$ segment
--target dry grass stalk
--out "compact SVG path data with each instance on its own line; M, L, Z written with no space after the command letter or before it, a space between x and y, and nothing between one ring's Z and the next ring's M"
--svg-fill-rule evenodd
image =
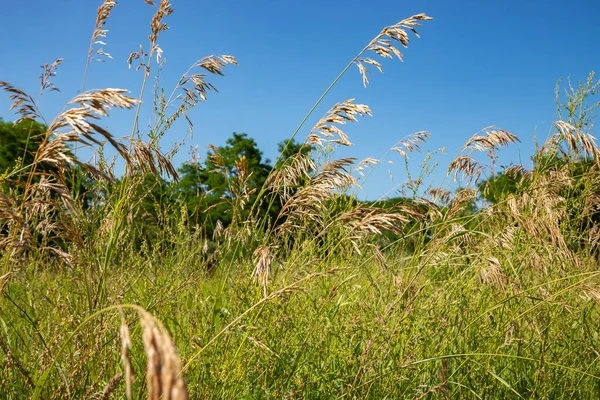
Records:
M446 244L450 244L454 246L456 250L464 251L464 247L468 247L472 246L473 242L472 232L464 227L464 225L457 223L450 223L450 228L443 240Z
M154 49L156 45L159 33L168 29L167 25L163 22L163 18L170 15L173 11L172 6L169 0L161 0L153 17L151 23L151 33L149 39ZM149 0L145 0L147 4L155 6L153 2Z
M480 178L483 172L483 167L475 159L470 156L466 155L462 155L455 158L449 165L447 175L454 172L454 179L457 180L459 179L459 174L461 174L464 179L469 179L468 183L473 182L477 182Z
M354 170L356 172L364 178L366 178L365 170L370 169L373 167L378 166L381 161L377 159L370 157L368 157L358 162Z
M67 103L67 105L78 105L63 112L57 116L48 128L48 133L57 135L55 140L60 140L66 142L76 142L85 145L90 146L90 142L100 146L101 142L95 137L98 136L111 144L127 162L130 162L125 146L114 139L110 133L93 122L94 120L98 120L102 117L107 117L113 107L130 109L140 101L126 95L127 91L123 89L115 89L109 88L90 91L80 94ZM61 128L67 128L71 129L67 133L59 134Z
M128 58L128 64L130 69L134 60L142 60L136 68L136 70L143 67L145 71L145 80L150 72L150 60L155 53L157 57L157 61L159 61L162 55L162 49L157 45L158 35L163 31L167 30L168 28L167 24L163 22L163 19L173 13L172 5L169 0L161 0L158 6L151 0L143 0L150 5L156 7L156 11L152 18L150 26L151 28L151 32L148 38L150 42L150 49L149 53L145 53L141 44L139 51L131 53Z
M91 396L92 399L104 400L108 400L112 394L116 389L123 378L124 374L121 372L119 372L109 380L109 381L101 392L96 393ZM128 395L127 399L131 399L131 395Z
M107 45L101 40L106 37L108 31L104 28L112 10L117 3L113 0L104 0L101 6L98 8L95 26L91 39L90 46L88 52L88 64L95 59L96 56L103 56L109 58L113 57L109 54L104 52L102 47L100 47L94 51L94 45L98 45L102 46Z
M63 59L59 58L51 64L46 64L41 66L44 71L43 72L40 77L41 82L40 91L40 97L45 90L53 91L61 91L49 80L56 75L58 66L62 63Z
M232 183L231 188L232 193L239 208L244 209L247 202L256 190L256 188L250 189L250 180L253 173L249 173L248 166L248 162L244 154L240 159L235 161L236 171L236 176Z
M348 167L354 164L355 159L351 158L345 158L328 162L312 175L307 177L307 181L304 187L297 190L283 205L278 217L279 220L286 220L276 228L279 233L289 232L301 228L306 224L320 227L324 226L323 216L328 214L328 201L334 198L336 192L347 190L356 184L356 180L348 170Z
M552 124L557 132L550 137L542 147L537 156L559 154L566 158L572 155L586 159L600 160L600 151L597 146L595 137L589 133L583 131L564 121L557 121ZM567 149L562 148L563 143L567 145Z
M187 387L180 372L181 370L180 360L176 349L170 336L164 327L149 314L145 312L140 312L141 323L143 330L143 339L144 347L147 359L147 370L146 375L149 400L188 400L188 395Z
M361 254L360 248L359 244L371 234L380 235L386 230L395 234L400 234L405 223L410 220L400 213L392 213L385 209L377 207L367 206L361 205L351 210L343 213L336 218L334 225L341 227L347 233L343 236L351 243L358 254Z
M389 266L388 265L387 260L380 247L369 243L368 247L371 248L373 252L373 256L376 262L385 270L389 270Z
M15 110L21 116L15 122L15 124L27 119L32 120L39 120L43 119L36 103L30 95L4 81L0 81L0 88L9 94L9 100L13 102L8 110Z
M438 203L436 202L441 201L443 205L444 204L448 204L450 201L452 197L452 192L449 190L441 188L430 188L426 193L426 195L430 197L430 198L433 203Z
M84 92L86 84L89 67L92 61L96 60L100 62L104 61L103 57L111 59L113 58L110 54L105 52L103 48L106 44L103 40L106 36L108 30L104 29L107 21L116 3L114 0L104 0L100 7L98 9L94 30L91 37L88 52L84 75L81 92ZM97 44L98 48L94 48Z
M349 122L354 122L358 121L358 116L372 116L370 109L365 105L353 103L354 99L350 99L340 103L335 104L317 123L310 132L307 139L307 143L322 146L326 143L336 143L345 146L351 146L352 144L349 140L348 136L339 128L335 125L343 125Z
M174 101L179 101L179 104L174 112L166 118L161 129L164 131L170 128L173 124L180 116L184 116L187 120L191 131L193 126L186 113L200 102L206 101L209 91L219 92L215 86L206 81L206 73L192 73L193 69L200 68L212 74L223 76L223 70L228 65L239 65L234 57L229 55L223 55L219 56L211 55L200 60L193 64L188 70L180 79L171 96L164 104L159 112L165 113L172 106ZM174 96L179 90L183 92Z
M0 277L0 294L2 293L10 280L10 279L13 274L12 272L8 272L1 276Z
M414 133L405 138L401 140L395 145L390 149L397 152L404 158L407 158L407 153L415 151L420 151L420 144L424 143L428 139L431 137L429 133L425 131L421 131Z
M132 384L134 380L134 376L132 368L131 361L129 355L129 349L131 346L131 342L129 330L124 315L121 311L121 325L120 329L121 347L121 358L125 371L126 396L128 400L131 400L132 396Z
M300 188L304 185L317 168L315 162L308 156L301 153L297 153L286 160L286 162L279 168L271 172L267 179L266 186L269 190L278 191L284 201L289 200L292 195Z
M133 139L130 146L131 158L132 161L129 165L129 174L133 174L137 171L141 171L144 173L149 173L158 176L165 174L171 177L176 181L178 181L179 177L175 168L169 159L162 155L159 149L138 139Z
M259 283L263 288L263 292L264 296L267 296L268 287L269 279L271 275L272 271L272 265L273 257L270 250L268 246L260 246L254 251L253 255L255 266L251 277Z
M596 303L600 303L600 285L595 285L588 284L584 285L581 285L580 289L581 293L580 297L586 300L592 300L596 302Z
M481 280L484 284L491 285L498 287L501 291L505 291L508 282L508 278L504 272L503 273L502 267L497 257L490 256L485 259L486 263L480 267L479 272L479 276Z
M479 151L483 152L487 155L491 162L492 174L496 158L495 152L501 148L515 142L519 141L517 136L507 131L501 129L497 130L492 127L482 129L483 135L475 134L468 140L459 153L459 154L450 164L446 175L454 174L454 179L458 181L459 173L463 179L467 179L467 186L473 183L477 183L484 171L484 167L471 156L472 152Z
M450 208L448 212L447 218L450 218L463 210L464 210L465 206L469 206L475 202L478 196L478 190L471 188L465 188L456 192L452 198L450 202Z
M395 47L393 42L398 42L402 47L407 48L409 43L409 37L406 31L411 31L415 36L419 37L416 27L422 26L419 21L432 20L432 18L422 13L410 17L399 22L394 25L386 27L366 46L357 58L353 61L357 66L362 77L365 88L368 83L368 79L367 75L369 71L365 64L374 66L383 74L383 69L378 61L368 57L363 58L362 55L367 51L371 51L383 58L393 58L395 55L401 62L403 59L402 53Z
M494 130L493 127L483 128L484 135L475 135L468 140L464 147L465 148L485 152L496 151L500 149L500 148L519 141L517 136L505 130Z

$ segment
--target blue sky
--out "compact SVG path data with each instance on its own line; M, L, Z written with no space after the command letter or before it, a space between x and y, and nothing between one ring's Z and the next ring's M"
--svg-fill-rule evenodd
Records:
M189 158L189 145L198 145L202 152L208 144L222 145L232 132L245 132L255 139L268 158L275 160L277 143L290 136L311 106L347 63L385 26L422 11L434 18L419 29L421 40L411 36L411 47L404 51L405 61L383 60L384 76L372 71L368 88L364 88L357 68L353 66L318 108L299 135L303 139L312 125L335 103L350 98L371 108L374 116L345 128L355 146L339 151L340 156L381 158L398 140L416 131L425 130L433 136L409 162L414 174L427 151L445 147L447 153L432 156L440 165L429 181L436 184L442 181L447 165L470 136L490 124L517 134L522 142L502 152L500 164L519 163L530 165L534 136L543 141L555 116L554 90L557 79L570 77L575 82L586 79L589 72L600 67L597 39L600 35L600 2L591 0L555 1L512 0L502 1L472 0L356 1L221 0L216 2L173 0L174 13L166 20L170 28L158 39L167 61L160 80L168 92L194 61L211 54L229 54L235 56L240 66L227 68L225 77L210 79L220 90L189 114L195 127L193 140L188 140L174 161L177 166ZM88 45L100 1L65 0L57 1L28 0L3 3L3 33L0 37L0 78L34 95L39 91L40 66L63 56L65 60L53 82L63 92L45 94L39 103L49 121L81 88ZM127 56L142 44L147 48L149 23L155 9L140 0L120 0L107 24L106 49L115 59L92 64L86 88L125 87L138 97L143 73L127 68ZM386 194L393 197L395 187L406 178L404 163L398 155L389 153L387 157L396 164L381 164L367 182L359 196L373 199ZM116 136L127 136L131 130L133 112L119 112L102 123ZM185 136L185 127L177 124L164 140L167 147ZM0 117L12 121L8 98L0 94Z

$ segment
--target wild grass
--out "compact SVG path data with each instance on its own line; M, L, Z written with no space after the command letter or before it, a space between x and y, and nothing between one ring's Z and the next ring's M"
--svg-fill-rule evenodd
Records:
M144 185L160 175L177 178L177 172L157 142L174 124L215 89L206 74L223 75L224 66L237 64L232 56L209 56L198 61L185 73L168 99L157 90L153 110L156 122L145 131L138 124L150 70L163 67L157 39L167 27L165 20L174 11L169 1L145 2L155 8L148 49L132 53L129 60L142 70L142 91L136 99L121 88L86 91L71 100L64 111L50 121L32 164L3 173L0 200L2 271L0 278L0 397L9 399L116 398L184 399L189 398L594 398L600 390L599 339L600 274L598 267L599 151L591 131L591 117L598 85L593 80L567 91L568 100L547 142L536 150L534 168L512 167L504 173L514 177L516 189L476 209L478 195L495 189L480 180L495 173L496 151L518 140L511 132L489 126L471 138L448 167L446 176L463 184L458 191L444 187L418 190L422 182L412 182L414 195L399 202L360 202L348 195L380 160L337 159L332 149L352 143L342 125L370 115L369 107L350 100L339 102L308 132L305 143L315 146L313 154L300 151L277 165L262 188L249 188L248 159L237 160L224 205L234 217L228 227L217 224L212 235L188 222L191 211L181 204L151 197ZM431 18L421 13L382 30L348 65L332 85L355 63L366 86L369 65L381 69L381 62L364 54L403 59L395 45L409 46L408 34ZM131 137L118 139L97 123L114 108L136 108ZM105 0L99 8L86 66L97 57L105 57L106 24L116 2ZM35 99L9 83L0 82L21 118L45 121ZM430 134L423 131L404 139L390 150L404 156L423 147ZM68 177L77 173L91 181L92 204L85 203ZM96 151L98 163L83 163L70 152L72 144ZM40 90L51 90L60 60L45 67ZM116 174L104 151L107 146L125 162L125 172ZM281 207L272 221L258 211L279 202ZM217 147L212 162L224 169ZM148 201L157 219L146 219ZM477 151L487 156L489 163L483 165Z

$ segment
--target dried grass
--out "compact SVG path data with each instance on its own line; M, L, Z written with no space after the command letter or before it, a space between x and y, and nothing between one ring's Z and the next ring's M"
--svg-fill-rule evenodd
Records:
M424 142L431 137L429 133L425 131L416 132L401 140L395 145L390 149L397 152L404 158L407 158L407 153L415 151L420 151L420 145Z
M453 174L454 180L459 180L459 176L467 181L467 186L478 182L485 170L484 166L482 165L472 157L473 152L479 151L485 153L490 160L491 164L490 168L492 173L497 158L495 154L499 149L519 140L517 136L507 131L501 129L497 130L490 126L482 130L483 135L475 134L468 140L454 160L450 164L447 171L447 175Z
M385 27L361 52L357 58L352 62L357 66L362 77L365 88L368 83L368 74L369 70L364 64L375 66L382 74L383 70L380 63L372 58L368 57L361 57L364 53L370 51L383 58L393 58L395 55L401 62L403 59L403 55L393 43L398 42L402 47L407 48L410 40L407 31L411 31L415 36L420 37L415 27L421 27L421 21L432 20L432 18L422 13L410 17L390 26Z
M327 143L336 143L345 146L351 146L352 144L349 140L348 136L339 128L335 125L343 125L349 122L358 122L358 116L372 116L370 109L365 105L353 103L354 99L350 99L340 103L335 104L317 123L310 132L307 139L307 143L323 146Z
M259 283L262 287L264 296L267 296L268 290L269 279L271 275L272 271L272 263L274 258L269 247L265 246L260 246L254 251L253 255L255 267L252 273L251 277Z
M142 337L147 360L146 375L148 400L188 400L188 390L181 374L181 365L177 351L169 334L161 323L144 310L136 308L140 317L140 322L143 330ZM122 319L120 333L122 344L121 356L125 369L126 397L131 400L131 385L134 379L129 354L131 344L128 327L123 314Z

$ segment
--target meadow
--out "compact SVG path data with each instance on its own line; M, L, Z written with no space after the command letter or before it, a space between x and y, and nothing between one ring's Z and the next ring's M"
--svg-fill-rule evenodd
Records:
M210 78L238 65L234 55L212 55L199 60L180 80L171 97L155 89L153 103L141 102L161 64L158 41L173 10L169 0L145 1L157 10L150 24L149 43L129 57L130 66L139 68L143 86L137 98L118 88L82 91L56 117L44 119L34 98L18 88L18 83L0 82L0 89L12 100L25 145L0 177L0 252L0 397L8 399L200 399L305 399L596 398L600 392L599 331L600 152L592 132L600 84L591 73L586 82L557 88L557 119L547 140L536 145L532 167L498 168L496 152L519 140L513 133L489 126L469 139L449 166L438 166L447 177L447 187L426 187L429 164L411 181L412 195L366 202L351 195L379 161L336 157L336 149L352 144L343 127L371 114L369 107L351 100L339 101L301 138L305 122L349 67L358 68L364 86L386 57L402 59L402 49L419 43L412 40L434 20L420 13L387 27L371 40L328 87L281 149L281 156L260 180L259 167L248 153L234 160L225 148L212 147L206 163L178 169L171 163L172 150L159 147L165 132L186 120L186 112L205 101L215 89ZM105 25L116 2L106 0L99 6L87 62L104 57ZM98 122L116 108L133 110L131 136L117 139ZM391 148L405 158L422 148L430 135L418 131ZM61 61L43 66L41 92L50 92ZM154 126L142 127L138 119L145 108L154 114ZM84 148L96 155L93 163L80 160L72 150Z

